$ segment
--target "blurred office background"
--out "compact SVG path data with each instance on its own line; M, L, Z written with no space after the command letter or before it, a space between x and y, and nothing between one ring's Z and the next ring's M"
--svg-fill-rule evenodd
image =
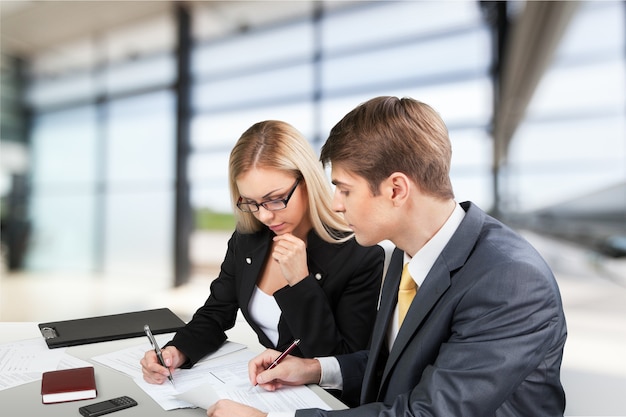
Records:
M377 95L411 96L434 106L447 123L453 145L452 179L458 201L471 200L528 236L555 269L570 321L571 369L599 372L576 379L593 385L595 376L618 387L626 387L626 365L617 352L626 347L626 5L624 1L399 1L4 1L0 2L1 72L0 178L3 268L0 289L0 320L47 320L147 306L139 300L169 306L186 318L205 300L208 280L215 277L233 226L227 184L227 160L231 147L245 129L261 119L281 119L295 125L318 151L332 125L359 103ZM56 302L54 312L28 314L41 299ZM578 328L600 332L585 338ZM25 293L41 292L35 302Z

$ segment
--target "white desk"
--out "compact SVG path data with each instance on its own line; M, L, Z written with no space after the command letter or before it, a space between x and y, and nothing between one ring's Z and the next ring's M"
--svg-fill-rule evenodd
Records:
M92 363L95 367L98 395L96 399L56 404L43 404L41 400L41 380L36 381L0 391L0 407L3 417L31 417L40 416L65 417L80 416L78 408L84 405L124 395L130 396L138 402L138 406L113 413L111 417L141 417L168 416L172 417L189 416L206 416L206 411L202 409L179 409L168 411L164 410L126 375L91 360L92 357L136 345L144 341L142 337L70 347L65 351L71 355ZM42 336L36 323L14 323L0 322L0 343L5 343L34 338ZM330 406L336 409L347 408L342 403L322 389L317 386L310 387ZM234 335L243 337L237 340L232 334L228 334L231 340L249 345L249 340L245 333L235 332ZM253 343L251 348L258 351L258 344Z

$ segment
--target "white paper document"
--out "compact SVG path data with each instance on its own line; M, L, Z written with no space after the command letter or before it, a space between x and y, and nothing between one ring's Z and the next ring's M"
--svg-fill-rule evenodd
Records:
M204 359L200 361L190 369L176 369L173 374L174 386L167 381L160 385L150 384L144 381L143 377L134 379L135 383L150 396L165 410L196 407L196 405L178 397L178 395L205 384L222 386L226 383L250 386L247 375L247 362L256 355L246 348L227 355L223 355L213 359Z
M214 367L210 372L214 379L192 389L175 396L183 401L201 408L206 409L220 399L228 399L251 406L265 412L293 411L297 409L310 408L319 408L327 410L332 409L307 386L285 387L273 392L266 391L259 387L253 388L249 381L247 364L247 360Z
M262 410L273 411L295 410L301 408L331 408L324 402L308 387L288 387L275 392L267 392L258 387L253 390L248 375L248 361L257 355L242 344L227 342L215 353L204 358L189 369L176 369L173 374L174 386L167 380L161 385L149 384L143 380L139 361L150 347L148 342L146 344L95 357L94 360L132 376L137 385L165 410L196 407L206 408L221 398L227 398L253 406Z
M93 357L93 360L130 376L133 378L142 378L142 371L140 361L144 356L147 351L153 349L150 343L147 339L144 343L121 350ZM230 353L245 349L245 345L233 342L226 341L218 350L202 359L199 363L214 359ZM167 334L163 335L155 335L155 339L161 346L171 339L172 334Z
M332 409L318 396L308 386L285 387L273 392L265 391L259 388L250 391L249 387L245 388L228 386L220 387L209 384L204 384L184 393L177 395L178 398L201 408L206 409L220 399L228 399L251 406L265 412L277 412L294 411L298 409L317 408L328 410Z
M209 381L214 381L215 378L211 372L209 362L204 362L200 362L190 369L176 369L173 374L174 385L167 381L159 385L147 383L142 377L134 378L135 383L165 410L170 410L180 408L190 408L195 407L195 405L175 397L181 393L190 390Z
M91 366L90 363L66 354L65 348L49 349L43 338L36 338L10 343L0 345L0 390L6 389L41 379L44 372L60 369L64 369L87 366Z
M93 357L93 360L110 367L132 377L137 385L152 398L165 410L196 407L192 404L174 397L178 394L215 379L211 371L213 367L218 367L231 362L245 361L245 363L255 355L242 344L227 341L215 352L207 356L197 363L190 369L177 369L173 372L174 386L168 381L160 385L150 384L143 380L140 362L146 352L152 348L147 339L145 343L118 351ZM171 339L171 335L156 335L156 341L161 345Z

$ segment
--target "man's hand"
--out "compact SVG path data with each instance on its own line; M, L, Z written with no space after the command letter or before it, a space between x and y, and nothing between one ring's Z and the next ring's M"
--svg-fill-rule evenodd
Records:
M162 349L163 358L167 368L161 365L158 360L155 352L153 349L146 352L144 356L140 361L142 368L143 377L146 382L154 384L161 384L166 380L170 372L173 373L176 368L183 364L186 360L186 356L176 348L171 346Z
M285 385L303 385L313 383L319 383L321 376L321 367L319 362L315 359L305 359L289 355L282 360L279 364L272 369L266 370L269 366L281 353L275 350L268 349L251 360L248 365L250 381L252 385L258 384L264 389L270 391L274 391Z
M266 417L268 413L261 412L260 410L229 400L224 399L217 402L207 409L207 416L210 417Z

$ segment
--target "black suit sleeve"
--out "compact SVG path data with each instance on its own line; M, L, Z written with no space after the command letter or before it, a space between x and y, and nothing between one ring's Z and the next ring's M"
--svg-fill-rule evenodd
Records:
M195 312L190 322L183 328L178 331L172 340L166 346L170 345L174 346L187 356L187 362L180 368L190 368L206 355L215 351L222 345L227 338L225 332L234 326L239 306L237 295L237 283L235 277L235 249L237 245L237 234L234 234L229 241L226 256L222 264L219 275L212 283L210 287L210 294L204 305Z

